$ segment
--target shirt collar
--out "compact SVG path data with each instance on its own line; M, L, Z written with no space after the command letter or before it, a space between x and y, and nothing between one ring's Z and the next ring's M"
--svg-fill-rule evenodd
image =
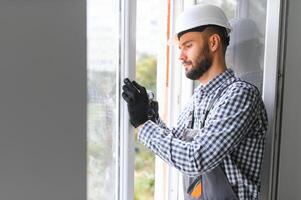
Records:
M207 93L211 93L209 92L214 91L218 89L224 82L230 78L231 78L235 77L234 73L232 69L226 69L225 71L217 76L211 80L205 85L200 85L193 91L196 92L201 91Z

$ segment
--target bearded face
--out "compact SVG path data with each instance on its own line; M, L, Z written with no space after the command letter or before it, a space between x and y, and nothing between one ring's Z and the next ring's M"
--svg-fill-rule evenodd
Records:
M199 54L195 60L191 60L183 61L183 65L189 65L192 67L186 69L185 73L186 77L192 80L198 80L203 74L209 70L212 64L212 57L210 54L209 50L208 43L204 46L202 53L200 55Z

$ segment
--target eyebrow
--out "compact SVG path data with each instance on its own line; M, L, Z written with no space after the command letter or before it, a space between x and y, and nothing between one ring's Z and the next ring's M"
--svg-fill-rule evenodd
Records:
M183 43L179 45L179 49L182 47L180 46L184 46L188 43L194 41L191 39L187 41L186 41Z

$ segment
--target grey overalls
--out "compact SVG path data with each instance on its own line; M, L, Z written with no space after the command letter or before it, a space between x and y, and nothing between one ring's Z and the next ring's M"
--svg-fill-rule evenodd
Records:
M189 177L183 174L184 199L187 200L238 200L237 196L234 192L224 172L220 166L218 166L209 172L198 177ZM202 194L200 198L194 198L189 195L188 191L195 181L201 179L202 185ZM203 127L207 116L210 110L212 109L213 105L221 95L225 88L226 88L233 83L227 85L219 90L217 94L209 104L208 108L206 109L205 114L199 125L200 129ZM190 114L188 128L193 129L194 127L194 110L192 110ZM186 140L192 140L194 135L192 130L190 133L185 135Z

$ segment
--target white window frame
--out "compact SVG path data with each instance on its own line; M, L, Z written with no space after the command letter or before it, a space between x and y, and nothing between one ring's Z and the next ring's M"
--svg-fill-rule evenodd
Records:
M120 66L118 75L117 80L117 84L118 95L120 99L118 105L119 122L117 125L118 142L117 149L118 154L117 169L117 178L116 183L118 183L116 190L116 194L115 200L134 200L134 140L133 129L129 123L129 118L126 104L121 98L121 87L123 83L124 78L128 77L131 79L135 79L136 53L136 0L120 0L120 46Z
M267 200L272 200L276 199L278 164L279 144L280 140L278 131L279 119L279 108L277 108L277 103L279 103L281 92L281 87L280 86L282 81L283 67L284 43L283 45L285 34L285 19L286 1L276 0L267 0L267 8L266 29L265 42L264 63L263 86L263 100L265 104L269 121L269 125L267 134L266 149L263 166L262 175L262 190L260 199Z

